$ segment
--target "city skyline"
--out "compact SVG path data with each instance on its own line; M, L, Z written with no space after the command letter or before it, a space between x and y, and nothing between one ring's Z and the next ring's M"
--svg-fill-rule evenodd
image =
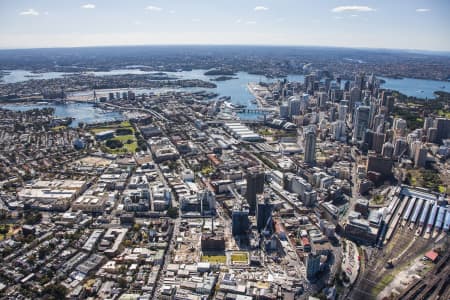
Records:
M0 0L0 299L96 299L139 300L162 299L216 300L391 299L450 299L450 66L450 0L133 0L128 2L116 0Z
M132 3L103 1L80 1L60 2L45 0L37 3L29 1L0 2L1 11L0 32L0 49L21 48L76 47L90 46L137 45L264 45L320 46L441 51L450 51L450 39L447 33L450 23L445 14L450 9L450 3L441 0L431 1L396 1L394 4L388 1L323 1L314 4L303 1L261 1L253 0L242 3L234 1L217 1L213 3L205 1L133 1Z

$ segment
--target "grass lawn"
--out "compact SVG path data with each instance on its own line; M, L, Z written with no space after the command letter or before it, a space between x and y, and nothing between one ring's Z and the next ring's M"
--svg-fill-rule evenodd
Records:
M105 146L103 148L107 153L114 154L124 154L128 152L132 153L136 152L137 146L138 148L137 142L134 142L130 144L124 144L123 147L114 149L111 149Z
M238 262L242 262L247 263L248 261L248 254L245 252L235 252L231 254L231 262L233 263Z
M134 134L134 129L129 121L124 121L118 124L113 124L105 126L93 128L89 130L93 132L94 133L96 133L104 131L113 130L120 128L127 128L132 130Z
M226 256L224 255L213 255L209 256L207 255L203 255L201 259L202 262L208 262L212 263L225 264L226 262Z
M376 194L372 200L372 204L373 203L377 205L383 204L385 200L385 198L383 196L378 194L377 196Z
M91 129L91 131L95 134L100 132L122 128L130 129L133 133L129 135L117 135L111 139L120 141L123 143L123 147L115 149L111 149L105 146L102 148L107 152L113 154L120 154L129 152L130 153L135 153L138 147L137 140L134 134L135 130L134 129L129 121L123 121L118 124L114 124ZM131 140L134 142L127 144L127 140Z
M378 295L395 277L400 270L395 270L394 272L387 274L384 276L382 278L372 290L372 295Z
M11 237L14 233L14 227L13 229L14 224L6 224L9 225L9 231L5 234L0 234L0 241L5 240L3 239L7 238ZM4 229L5 226L2 224L1 226L0 224L0 228L3 229Z
M267 129L260 129L258 133L264 136L272 136L273 134L273 132L271 130Z
M133 135L119 135L121 136L116 136L113 138L111 139L116 140L118 140L124 143L126 143L127 140L135 140L135 136Z
M94 128L89 130L95 134L100 132L112 130L114 128L110 127L111 128L105 127L100 127L98 128Z
M407 175L409 178L410 185L415 186L419 186L430 189L434 191L443 193L450 190L450 188L446 188L438 172L434 170L428 169L422 169L418 170L409 170Z
M123 143L123 147L120 149L125 149L129 152L133 152L132 153L136 152L137 146L138 148L137 141L134 135L124 135L122 136L117 136L112 139L117 140L118 140L122 142ZM128 139L134 141L130 144L127 143Z
M124 121L121 122L119 127L132 127L130 121L128 120Z
M447 112L443 110L439 110L438 112L439 116L445 117L446 118L450 118L450 112Z
M134 143L128 144L125 143L123 147L121 148L124 148L129 152L133 153L136 152L137 146L138 148L138 145L136 141L132 142Z
M52 128L51 130L54 131L58 131L63 130L67 128L67 126L63 125L59 126L57 126Z
M214 171L214 169L212 167L208 166L206 167L204 167L201 171L202 174L204 175L208 175Z

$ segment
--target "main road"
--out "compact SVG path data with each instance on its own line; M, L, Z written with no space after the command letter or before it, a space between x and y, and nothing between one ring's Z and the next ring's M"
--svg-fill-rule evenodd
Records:
M119 109L123 110L140 111L149 113L154 117L161 121L169 121L168 119L159 113L153 110L144 108L134 107L125 107L109 103L102 103L102 105L108 106Z

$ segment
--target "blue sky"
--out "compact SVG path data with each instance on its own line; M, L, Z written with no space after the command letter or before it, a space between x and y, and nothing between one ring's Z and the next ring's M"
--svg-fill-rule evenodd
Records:
M381 48L418 49L429 50L450 51L450 0L354 0L197 0L90 0L84 1L62 0L0 0L0 48L31 48L35 47L117 45L187 44L306 45Z

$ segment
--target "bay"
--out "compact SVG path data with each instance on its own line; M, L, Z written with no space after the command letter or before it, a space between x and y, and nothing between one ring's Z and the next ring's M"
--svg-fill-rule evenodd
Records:
M176 91L195 92L204 90L217 93L221 96L227 96L231 97L230 101L235 104L245 105L248 108L257 108L256 104L252 103L253 96L249 91L247 87L248 83L253 82L275 82L284 78L270 78L260 75L250 74L246 72L237 72L233 77L234 79L223 81L214 81L218 88L170 88L148 89L144 88L136 89L132 89L136 94L149 93L161 93L169 91ZM71 126L76 126L81 122L89 123L116 120L124 118L120 112L111 112L96 108L91 103L69 103L65 105L57 105L49 103L50 104L17 105L13 104L2 105L2 107L18 110L24 110L42 107L51 107L55 108L55 115L59 117L72 117L75 119ZM381 88L396 90L408 96L431 99L435 98L434 92L440 90L450 90L450 83L443 81L427 80L408 78L399 79L379 77L385 81ZM42 79L60 78L67 74L62 72L33 73L23 70L8 70L9 74L3 76L3 83L21 82L37 78ZM165 72L168 76L180 79L196 79L208 81L218 76L208 76L204 74L207 70L197 69L192 71ZM143 71L133 66L126 67L128 68L108 71L96 72L87 72L96 76L135 74L153 74L157 72L153 71ZM109 89L96 91L98 96L105 95L109 92L122 92L129 89ZM238 114L241 119L256 119L262 115L251 113ZM287 80L291 81L304 82L304 75L288 75ZM92 95L94 91L83 91L70 94L75 97L86 97Z
M45 104L44 103L38 104L9 104L1 105L2 108L17 111L23 111L35 109L40 109L50 107L55 109L55 116L63 118L70 117L74 118L70 126L73 127L78 127L79 123L83 122L88 124L93 123L98 123L119 120L123 120L124 116L120 112L112 111L107 111L96 107L91 103L69 102L71 103L65 104L55 104L51 103Z
M382 88L394 90L399 91L399 92L408 96L427 99L436 99L434 92L439 91L445 91L450 92L450 82L443 81L429 80L409 78L404 78L400 79L383 77L379 77L377 78L382 79L386 82L382 86Z

